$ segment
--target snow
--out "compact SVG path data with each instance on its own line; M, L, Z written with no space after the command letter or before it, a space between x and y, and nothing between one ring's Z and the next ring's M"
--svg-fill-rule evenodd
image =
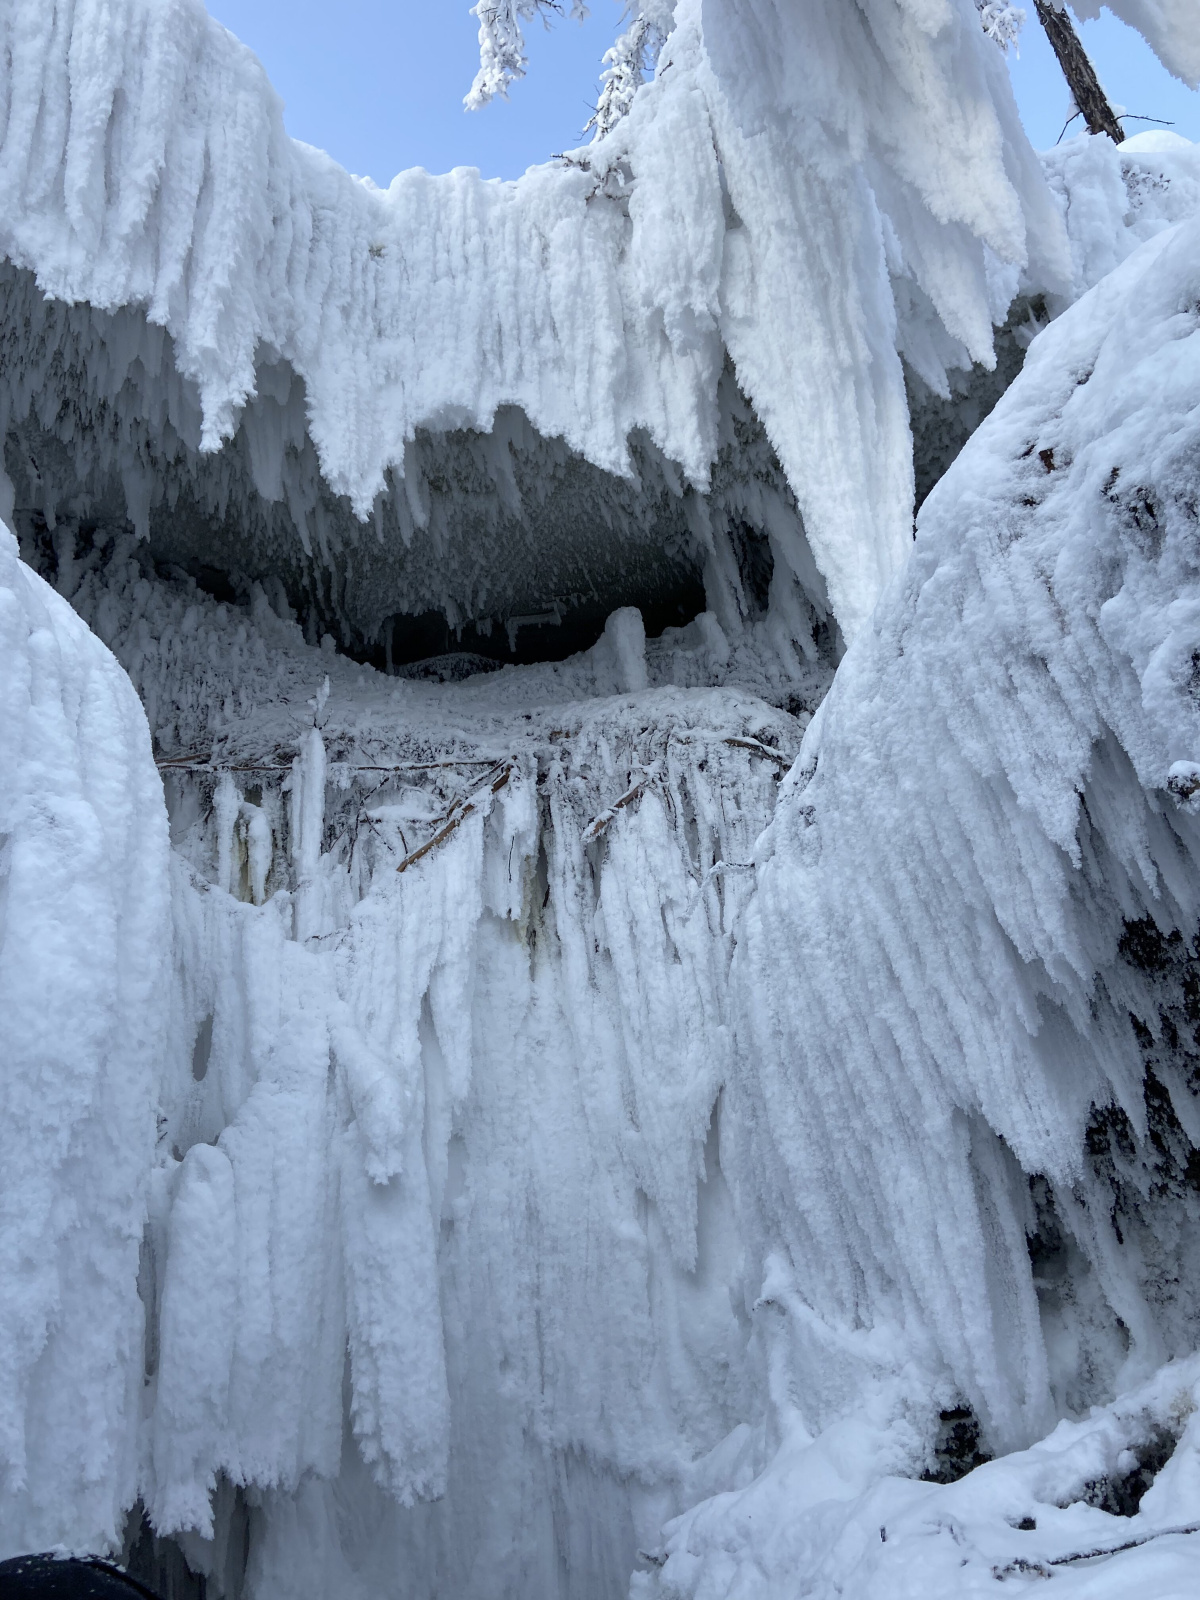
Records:
M0 1301L0 1539L6 1554L70 1541L101 1549L113 1540L136 1490L138 1402L144 1317L137 1287L145 1179L153 1159L155 1085L163 1048L170 943L166 821L143 714L125 673L68 606L18 560L15 539L0 528L0 988L4 1069L0 1082L0 1271L6 1289Z
M1085 1596L1188 1593L1200 1507L1194 945L1200 919L1196 555L1200 167L1195 147L1080 138L1035 162L975 4L679 4L653 80L594 145L511 185L409 172L382 193L289 141L258 64L190 0L6 1L1 158L6 510L24 541L0 532L0 1004L5 1042L0 1172L0 1550L129 1550L124 1518L136 1501L219 1597L621 1596L650 1600L964 1594L1041 1576ZM473 674L462 659L395 677L339 654L327 619L363 636L399 609L507 625L583 581L614 600L596 644L566 660ZM1018 289L1030 305L1025 368L911 522L912 456L901 362L948 396L947 367L982 364ZM654 638L629 589L701 569L709 609ZM1147 32L1186 67L1187 18L1146 2ZM239 580L221 602L183 564L199 551ZM772 552L755 574L736 543L754 536Z
M1062 1415L1144 1382L1166 1357L1191 1354L1197 1331L1194 1192L1160 1164L1159 1183L1125 1183L1095 1135L1107 1106L1128 1134L1131 1172L1167 1151L1166 1125L1195 1130L1194 1080L1166 1043L1163 992L1128 944L1131 927L1191 937L1197 921L1196 826L1189 777L1200 730L1191 678L1196 641L1197 224L1160 232L1034 341L1023 373L925 504L913 558L846 657L781 790L733 968L739 1069L724 1091L735 1203L770 1267L760 1302L774 1329L777 1454L752 1486L725 1484L668 1539L666 1566L640 1592L700 1596L768 1592L772 1573L803 1568L813 1594L974 1593L961 1563L1001 1561L1005 1482L1095 1425L1074 1424L1023 1458L1018 1451ZM941 1387L941 1405L969 1405L992 1449L1017 1453L945 1490L865 1488L878 1472L910 1472L921 1447L920 1407ZM1158 1562L1165 1592L1184 1592L1188 1546L1165 1544L1077 1580L1083 1593L1123 1594ZM1107 1514L1063 1522L1062 1536L1101 1548L1120 1541ZM1155 1036L1166 1123L1152 1120L1143 1053ZM1111 1454L1044 1492L1056 1504L1080 1498L1080 1478L1111 1472ZM1038 1282L1028 1237L1053 1238L1056 1268ZM1195 1498L1182 1518L1163 1481L1161 1527L1197 1522ZM897 1508L905 1519L899 1550L871 1545ZM957 1531L958 1506L993 1519L988 1535ZM839 1473L858 1502L847 1515L829 1508ZM1196 1471L1190 1445L1176 1467L1183 1484ZM1034 1561L1063 1547L1026 1541ZM942 1526L953 1541L941 1547L924 1532Z
M60 565L60 582L129 668L150 714L166 782L173 840L174 992L158 1090L159 1144L149 1188L154 1352L145 1389L141 1495L160 1534L179 1529L197 1566L216 1564L231 1507L218 1482L246 1484L262 1511L260 1593L362 1592L399 1558L422 1586L496 1593L554 1555L548 1511L556 1496L579 1547L574 1558L601 1587L617 1590L668 1510L689 1461L728 1433L749 1390L736 1248L714 1107L728 1062L727 978L736 916L751 890L751 855L805 724L740 690L670 686L679 659L729 654L714 618L669 649L644 638L636 611L618 612L588 656L448 685L387 678L309 645L261 599L249 614L141 570L126 539L123 550ZM346 1495L368 1508L373 1535L325 1532ZM434 1508L399 1505L445 1491Z
M1200 81L1200 24L1190 0L1103 0L1103 4L1116 16L1143 35L1170 72L1194 89ZM1072 10L1081 18L1096 18L1100 12L1100 0L1081 0L1078 5L1072 0Z
M1200 1429L1197 1424L1197 1361L1167 1365L1124 1399L1077 1422L1062 1422L1040 1443L979 1467L956 1483L943 1485L880 1473L896 1459L902 1416L889 1417L882 1395L865 1422L827 1429L816 1441L794 1428L769 1468L751 1484L709 1501L668 1526L656 1575L636 1574L631 1593L638 1600L658 1594L739 1597L771 1592L891 1600L930 1595L960 1599L994 1593L996 1582L1054 1580L1054 1593L1100 1600L1142 1592L1169 1600L1194 1593ZM1096 1487L1108 1478L1135 1471L1139 1453L1147 1455L1157 1435L1175 1446L1131 1517L1114 1515L1096 1505ZM766 1539L748 1539L752 1524L772 1531Z

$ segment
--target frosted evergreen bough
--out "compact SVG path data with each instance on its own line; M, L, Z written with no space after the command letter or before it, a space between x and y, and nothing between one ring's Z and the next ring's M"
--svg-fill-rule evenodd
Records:
M634 96L643 83L647 69L653 70L665 39L664 28L643 9L637 9L627 30L603 56L602 87L597 106L584 131L595 129L595 138L603 138L630 110Z
M1026 14L1023 8L1012 5L1008 0L976 0L984 33L1005 52L1013 45L1015 53L1020 32L1026 20Z
M0 0L0 1132L0 1553L90 1551L129 1561L151 1586L236 1600L610 1600L890 1600L1041 1580L1090 1600L1190 1594L1200 1533L1200 1012L1200 150L1171 135L1071 140L1039 160L1023 140L1002 61L971 2L695 0L635 16L664 37L657 68L591 144L507 184L403 172L382 192L288 138L259 64L193 0ZM1200 71L1194 8L1122 5L1183 77ZM516 5L490 12L497 93L524 63Z
M479 0L470 13L479 20L480 67L464 102L468 110L479 110L497 96L507 98L509 86L525 75L527 63L521 23L563 9L557 0ZM579 19L588 13L581 0L572 0L572 15Z

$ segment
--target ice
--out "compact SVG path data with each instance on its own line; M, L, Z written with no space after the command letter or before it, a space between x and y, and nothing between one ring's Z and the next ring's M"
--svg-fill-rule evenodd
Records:
M3 1072L0 1076L0 1276L0 1542L6 1552L41 1550L63 1541L101 1550L115 1540L138 1483L137 1442L144 1317L137 1286L145 1181L154 1157L156 1082L165 1042L170 944L166 820L143 713L124 671L64 601L19 561L13 535L0 528L0 1007L3 1017Z
M1192 939L1197 915L1192 758L1200 732L1191 677L1196 643L1196 225L1159 232L1034 342L1023 373L925 504L912 561L845 658L781 792L732 969L739 1066L723 1097L735 1204L769 1266L759 1305L776 1353L773 1414L778 1451L751 1487L727 1480L668 1539L666 1565L638 1591L675 1596L768 1592L772 1573L805 1568L814 1594L967 1593L974 1535L959 1533L957 1505L1008 1515L992 1497L1025 1459L1075 1473L1045 1496L1060 1506L1115 1469L1116 1449L1077 1468L1061 1446L1096 1426L1083 1422L944 1491L864 1485L881 1470L909 1476L922 1448L921 1405L966 1406L991 1451L1019 1451L1060 1416L1142 1382L1168 1356L1189 1356L1196 1338L1195 1194L1181 1175L1197 1121L1169 952ZM1115 1594L1157 1570L1168 1593L1183 1592L1188 1548L1165 1537L1159 1549L1121 1558L1103 1578L1070 1573L1082 1593ZM1108 1514L1063 1524L1076 1550L1121 1543ZM905 1507L917 1546L892 1550L891 1507ZM1158 1524L1195 1529L1195 1499ZM1035 1540L1014 1577L1052 1558ZM988 1536L986 1562L1017 1561ZM1177 1467L1182 1482L1195 1473L1190 1444ZM951 1535L944 1548L917 1531L939 1527ZM846 1514L826 1502L867 1496Z
M950 1595L1046 1576L1079 1594L1186 1593L1197 1488L1195 932L1200 919L1196 555L1200 171L1194 146L1077 139L1038 162L1020 135L1002 61L972 4L679 2L655 72L600 139L511 185L406 172L384 193L289 140L258 64L192 0L6 1L0 130L4 467L0 496L23 541L0 534L0 1008L3 1030L0 1550L130 1550L138 1522L229 1600L611 1598ZM952 408L951 371L987 367L998 323L1025 368L912 519L913 458L903 366ZM352 657L426 611L510 634L555 625L572 594L596 616L586 649L522 667L468 654L382 672ZM1168 63L1189 71L1189 14L1146 3L1138 16ZM647 618L682 577L703 578L703 607L656 632Z

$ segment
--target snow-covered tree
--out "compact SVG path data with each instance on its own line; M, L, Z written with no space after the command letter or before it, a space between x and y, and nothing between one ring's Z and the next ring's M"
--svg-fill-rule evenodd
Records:
M507 97L509 85L525 75L527 64L522 22L540 17L548 27L550 14L562 14L564 7L560 0L478 0L471 12L479 21L480 68L463 103L471 110L480 109L497 96ZM583 0L572 0L571 15L580 21L588 14Z
M603 137L627 114L648 70L652 70L664 38L661 28L640 10L633 18L628 28L603 56L602 89L595 111L585 126L585 131L594 129L596 138Z
M1015 48L1020 31L1026 19L1026 13L1023 8L1011 4L1009 0L976 0L984 31L1005 53L1011 44Z

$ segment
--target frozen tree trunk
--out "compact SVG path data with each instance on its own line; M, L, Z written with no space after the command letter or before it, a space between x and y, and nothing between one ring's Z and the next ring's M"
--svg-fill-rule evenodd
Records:
M1035 0L1037 13L1063 71L1077 107L1092 134L1105 133L1118 144L1124 141L1124 133L1097 78L1095 71L1065 10L1057 9L1051 0Z

